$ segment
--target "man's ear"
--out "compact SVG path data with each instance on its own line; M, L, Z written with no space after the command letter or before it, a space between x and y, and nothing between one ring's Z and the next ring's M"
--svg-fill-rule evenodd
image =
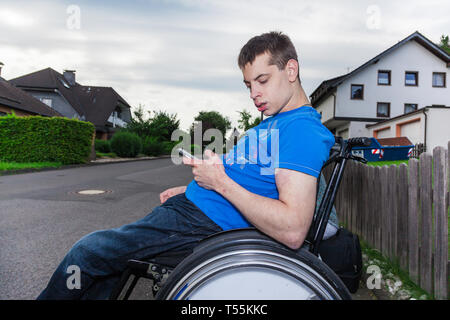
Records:
M287 74L288 72L289 81L292 82L296 81L296 80L298 76L299 69L299 65L297 61L295 59L291 59L287 62L286 66Z

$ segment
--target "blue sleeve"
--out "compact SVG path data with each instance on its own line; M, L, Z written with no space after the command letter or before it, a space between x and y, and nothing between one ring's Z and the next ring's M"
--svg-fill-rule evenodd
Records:
M324 163L328 159L330 150L334 143L334 137L328 129L318 122L302 119L303 120L293 121L280 131L279 142L279 159L277 167L299 171L303 173L311 175L317 178Z

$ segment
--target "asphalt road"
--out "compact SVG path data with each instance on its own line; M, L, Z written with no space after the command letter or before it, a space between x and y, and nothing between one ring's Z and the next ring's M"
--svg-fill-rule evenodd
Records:
M0 176L0 299L35 299L45 286L53 272L72 245L83 236L96 230L113 228L135 221L148 214L155 206L159 205L159 193L169 187L185 185L192 180L191 169L181 165L174 165L170 158L151 160L97 165L6 176ZM353 297L359 300L374 299L367 290L361 289ZM81 195L76 192L90 189L103 190L107 192L99 195ZM130 298L142 298L138 290Z
M116 227L136 221L150 212L153 207L159 205L159 193L172 186L185 185L192 179L191 170L185 166L173 164L169 158L100 165L6 176L0 176L0 299L34 299L45 286L51 275L61 260L74 243L84 235L96 230ZM100 195L81 195L76 192L87 189L98 189L108 191Z

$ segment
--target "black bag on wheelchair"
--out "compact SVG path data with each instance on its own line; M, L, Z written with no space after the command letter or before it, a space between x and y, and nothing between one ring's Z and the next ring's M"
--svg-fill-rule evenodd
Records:
M357 291L362 274L362 254L358 236L352 233L348 230L340 227L335 235L320 243L319 252L320 257L341 279L351 293L355 293Z

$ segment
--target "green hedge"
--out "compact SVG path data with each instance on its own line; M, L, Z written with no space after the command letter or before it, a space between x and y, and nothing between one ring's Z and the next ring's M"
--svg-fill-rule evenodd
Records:
M95 142L95 150L102 153L111 153L111 144L109 140L104 140L96 139Z
M111 142L111 149L114 153L120 157L129 157L133 158L137 156L142 150L142 140L137 134L124 131L120 131L116 133L112 136Z
M0 160L13 162L59 162L63 164L74 164L87 162L90 154L95 130L94 124L78 120L59 117L48 117L36 116L18 117L14 115L0 117Z

